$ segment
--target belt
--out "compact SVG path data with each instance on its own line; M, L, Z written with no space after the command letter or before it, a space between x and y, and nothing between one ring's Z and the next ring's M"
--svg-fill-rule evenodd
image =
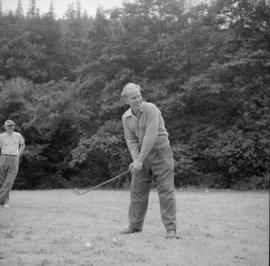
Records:
M14 155L4 154L0 154L3 156L8 156L15 157L19 155Z

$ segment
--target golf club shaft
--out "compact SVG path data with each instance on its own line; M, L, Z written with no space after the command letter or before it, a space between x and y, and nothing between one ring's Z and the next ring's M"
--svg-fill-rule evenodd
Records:
M100 184L90 188L85 191L81 192L80 191L80 195L82 195L90 191L91 190L93 190L102 186L110 182L123 176L129 173L129 169L128 171L122 173L104 182Z

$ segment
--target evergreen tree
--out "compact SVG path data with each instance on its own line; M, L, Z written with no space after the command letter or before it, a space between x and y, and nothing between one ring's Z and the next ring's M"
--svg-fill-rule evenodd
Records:
M18 0L17 5L16 12L16 16L21 17L23 17L24 16L23 11L22 3L21 0Z
M34 16L39 17L40 17L40 9L38 7L36 10L36 15Z
M76 7L76 18L81 18L81 5L80 0L77 0Z
M0 16L2 16L2 4L1 0L0 1Z
M36 0L30 0L29 5L28 11L27 14L29 17L35 17L37 14L36 4Z
M70 4L68 4L68 8L65 13L65 18L68 20L73 20L75 17L74 3L73 2Z
M83 17L82 15L83 19L87 20L88 18L88 14L86 8L83 13Z
M48 17L55 18L54 8L54 4L52 0L50 3L49 10L47 14Z

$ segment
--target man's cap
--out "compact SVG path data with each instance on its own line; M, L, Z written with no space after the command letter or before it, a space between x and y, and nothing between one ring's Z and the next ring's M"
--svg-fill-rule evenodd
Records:
M4 126L16 125L15 124L12 120L11 120L6 120L4 124Z

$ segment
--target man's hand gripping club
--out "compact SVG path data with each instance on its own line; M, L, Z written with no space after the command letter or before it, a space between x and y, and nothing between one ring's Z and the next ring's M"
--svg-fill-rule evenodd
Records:
M132 173L135 171L141 170L143 165L143 163L137 159L135 159L129 166L129 171Z

